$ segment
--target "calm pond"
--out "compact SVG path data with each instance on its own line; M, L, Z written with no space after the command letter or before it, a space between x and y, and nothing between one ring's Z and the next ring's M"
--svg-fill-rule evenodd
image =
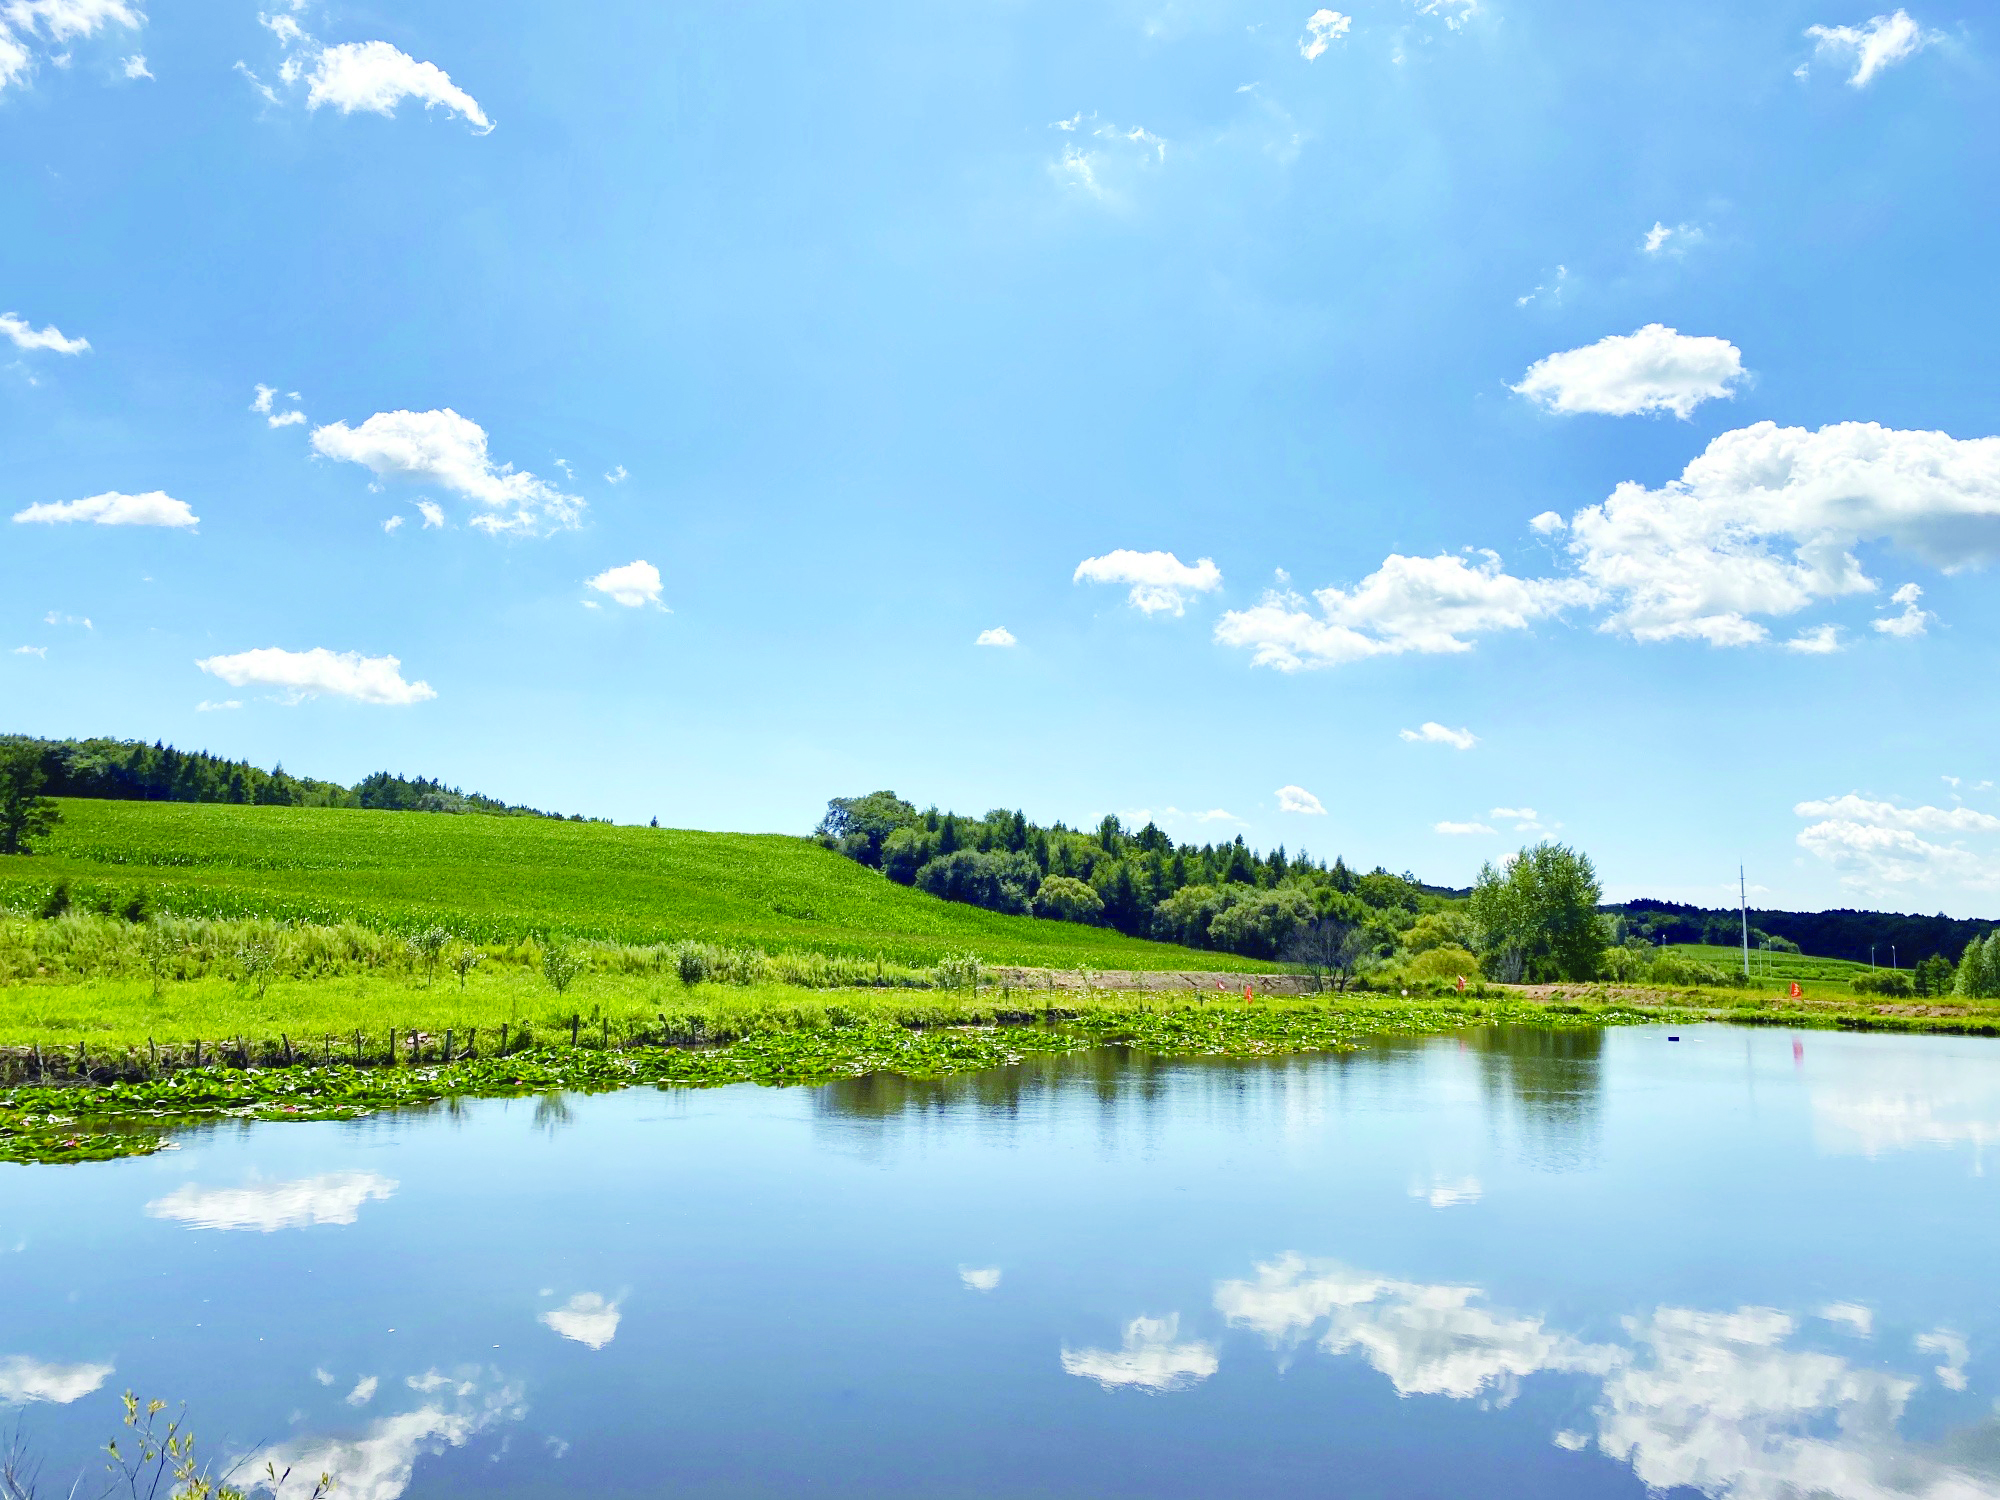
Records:
M198 1133L155 1158L88 1167L0 1169L0 1395L60 1496L118 1427L120 1390L185 1401L205 1449L336 1474L338 1500L470 1495L909 1496L1616 1496L2000 1496L2000 1042L1707 1028L1562 1032L1512 1027L1263 1064L1157 1063L1103 1052L925 1086L880 1078L810 1090L732 1089L498 1101L351 1124L264 1125Z

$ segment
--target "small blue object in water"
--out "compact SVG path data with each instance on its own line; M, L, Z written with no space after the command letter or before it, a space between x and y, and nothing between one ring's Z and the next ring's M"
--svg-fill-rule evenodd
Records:
M1677 1042L1681 1039L1676 1035L1670 1035L1668 1039L1671 1042Z

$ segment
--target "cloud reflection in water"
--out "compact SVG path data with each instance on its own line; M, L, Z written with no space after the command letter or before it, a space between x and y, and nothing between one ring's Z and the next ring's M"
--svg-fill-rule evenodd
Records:
M178 1221L193 1228L270 1232L313 1225L346 1225L356 1222L361 1205L371 1200L387 1200L399 1184L376 1173L348 1171L327 1173L310 1178L229 1188L203 1189L191 1183L145 1205L147 1216Z
M361 1437L312 1439L280 1445L257 1458L270 1461L278 1474L331 1475L335 1483L334 1494L342 1500L399 1500L411 1483L416 1457L463 1446L480 1433L501 1423L520 1420L527 1413L520 1386L503 1385L478 1399L476 1382L468 1380L457 1383L458 1403L452 1408L434 1400L415 1410L375 1420ZM413 1389L449 1387L451 1380L426 1378L407 1381ZM251 1489L273 1489L268 1477L254 1480Z
M1127 1386L1159 1393L1182 1389L1214 1374L1219 1366L1214 1346L1196 1341L1177 1343L1178 1313L1163 1318L1138 1317L1125 1326L1122 1348L1115 1350L1063 1348L1060 1361L1065 1372L1095 1380L1108 1390Z

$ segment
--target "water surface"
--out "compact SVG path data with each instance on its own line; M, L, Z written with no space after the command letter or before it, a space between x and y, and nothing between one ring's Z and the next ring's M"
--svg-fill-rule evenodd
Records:
M1155 1063L1107 1051L929 1085L879 1077L815 1090L734 1088L503 1101L341 1124L261 1125L198 1133L158 1158L83 1167L0 1169L0 1387L59 1494L117 1422L120 1389L187 1402L206 1448L335 1472L341 1500L460 1495L919 1496L1598 1496L1646 1494L2000 1497L1999 1198L1986 1158L2000 1149L2000 1044L1971 1040L1705 1029L1499 1030L1263 1064Z

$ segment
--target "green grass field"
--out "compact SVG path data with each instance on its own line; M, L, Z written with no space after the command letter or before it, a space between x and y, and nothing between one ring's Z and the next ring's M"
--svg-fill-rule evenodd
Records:
M1750 955L1753 983L1769 982L1782 988L1793 981L1817 991L1845 997L1852 995L1851 980L1870 971L1869 965L1845 960L1753 950ZM1712 966L1727 973L1741 973L1743 958L1741 948L1691 944L1669 946L1666 951Z
M477 943L513 942L536 932L645 944L691 938L725 945L809 949L927 966L950 953L971 952L987 962L1061 968L1246 970L1267 967L1248 960L1129 938L1110 930L993 913L903 888L805 839L480 816L64 799L58 832L36 856L0 857L0 904L33 908L58 880L68 880L80 905L144 892L153 905L183 916L261 916L332 924L345 920L403 932L436 922Z

